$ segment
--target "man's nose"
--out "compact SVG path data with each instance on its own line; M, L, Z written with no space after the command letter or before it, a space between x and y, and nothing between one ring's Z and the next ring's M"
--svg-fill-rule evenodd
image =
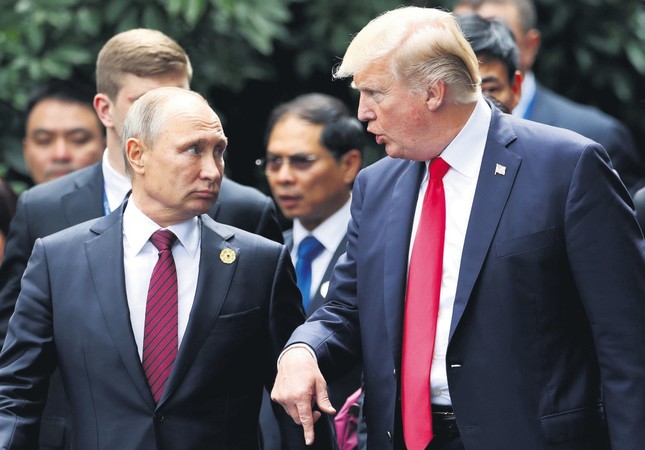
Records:
M53 155L55 160L60 161L67 161L71 159L71 152L68 143L62 138L57 138L53 145Z

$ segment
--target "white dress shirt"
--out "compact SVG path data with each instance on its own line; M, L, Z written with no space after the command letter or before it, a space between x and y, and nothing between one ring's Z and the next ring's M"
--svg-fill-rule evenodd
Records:
M132 328L140 358L142 357L146 304L149 284L153 269L158 259L158 250L149 240L150 236L161 227L145 215L135 204L134 199L130 198L123 216L123 232L124 262L126 293ZM195 297L199 271L201 234L201 220L196 217L187 221L166 227L178 237L177 241L173 247L172 252L177 272L178 290L178 344L180 348Z
M292 234L293 238L293 246L291 252L291 257L295 265L297 262L297 251L300 244L305 237L311 234L325 247L319 256L314 259L312 263L312 273L310 295L313 298L331 261L336 250L346 233L348 224L350 217L351 195L350 199L338 210L319 225L311 232L305 228L298 219L294 219Z
M118 208L131 188L131 183L129 177L123 175L117 172L110 164L107 155L109 151L105 150L102 159L102 171L104 182L104 194L108 204L110 212Z
M451 401L448 386L445 360L463 248L488 132L491 118L491 110L484 100L480 98L471 116L462 130L440 155L451 166L443 179L446 204L446 221L440 301L433 359L431 370L431 400L433 404L450 405ZM426 162L426 172L419 190L411 237L415 236L420 218L424 196L429 176ZM411 238L410 255L415 240Z

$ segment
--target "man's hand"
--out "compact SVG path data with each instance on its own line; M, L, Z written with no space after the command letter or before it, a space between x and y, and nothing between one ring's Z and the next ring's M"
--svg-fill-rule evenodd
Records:
M311 445L314 441L314 424L320 417L322 413L335 414L335 410L329 401L326 382L323 377L315 360L306 348L294 347L287 350L281 358L275 383L271 395L272 400L282 405L286 412L295 422L303 427L306 445ZM320 411L313 411L313 405L317 405Z

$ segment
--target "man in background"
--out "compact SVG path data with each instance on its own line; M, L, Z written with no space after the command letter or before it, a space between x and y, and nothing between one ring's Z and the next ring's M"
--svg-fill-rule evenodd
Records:
M33 183L38 184L51 180L93 164L99 161L105 148L104 129L93 108L94 87L72 80L52 80L39 86L31 93L27 103L26 113L25 136L23 140L23 157Z
M284 216L293 221L293 228L284 232L284 239L296 267L297 279L303 298L303 306L308 316L324 303L333 268L340 255L345 252L347 227L350 215L351 188L362 163L362 152L366 142L366 135L362 126L342 101L326 94L308 93L297 97L274 108L269 116L265 135L266 157L261 161L273 196ZM339 410L348 397L360 387L361 375L358 365L349 374L339 379L330 381L329 391L332 404ZM274 432L278 427L271 424L267 406L270 401L267 396L265 400L262 427L265 449L281 450Z
M506 112L510 112L515 108L521 97L522 74L518 69L519 59L519 52L512 33L505 24L497 20L483 18L476 14L465 14L458 17L459 24L464 34L474 51L478 61L481 78L481 89L483 94L492 97L500 102L504 107Z
M457 0L454 9L455 14L476 13L486 18L497 18L505 22L514 34L520 53L520 70L523 74L522 93L521 100L513 111L514 115L538 122L575 131L601 144L607 150L613 166L632 195L645 181L645 171L639 151L636 147L631 133L626 126L616 119L591 106L576 103L542 86L537 80L532 70L540 48L541 36L537 26L537 15L534 0Z
M20 196L15 217L11 225L3 263L0 267L0 340L4 340L8 321L13 311L20 288L20 282L35 240L87 220L106 215L118 208L131 188L130 179L126 176L123 152L120 142L124 118L133 102L147 92L158 87L171 86L188 89L192 75L192 69L188 56L178 43L159 31L147 29L134 29L114 35L103 47L98 55L96 67L97 93L94 99L94 107L106 130L107 149L98 163L46 184L32 188ZM282 237L271 198L250 187L242 186L224 177L219 195L208 214L216 220L281 242ZM58 371L53 374L40 434L42 448L69 448L71 435L69 409Z

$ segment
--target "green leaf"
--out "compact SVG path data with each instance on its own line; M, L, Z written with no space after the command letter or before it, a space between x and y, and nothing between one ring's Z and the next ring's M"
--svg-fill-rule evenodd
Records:
M65 45L52 50L49 55L52 58L63 63L74 65L80 65L90 63L95 59L95 55L88 50L88 49L73 45Z
M194 26L203 16L207 6L206 0L186 0L187 4L184 16L186 20L190 26Z
M166 0L166 6L168 14L175 17L179 15L185 8L185 4L183 0Z
M645 75L645 48L642 42L634 41L629 41L625 43L625 51L628 58L630 62L633 66L641 75Z

